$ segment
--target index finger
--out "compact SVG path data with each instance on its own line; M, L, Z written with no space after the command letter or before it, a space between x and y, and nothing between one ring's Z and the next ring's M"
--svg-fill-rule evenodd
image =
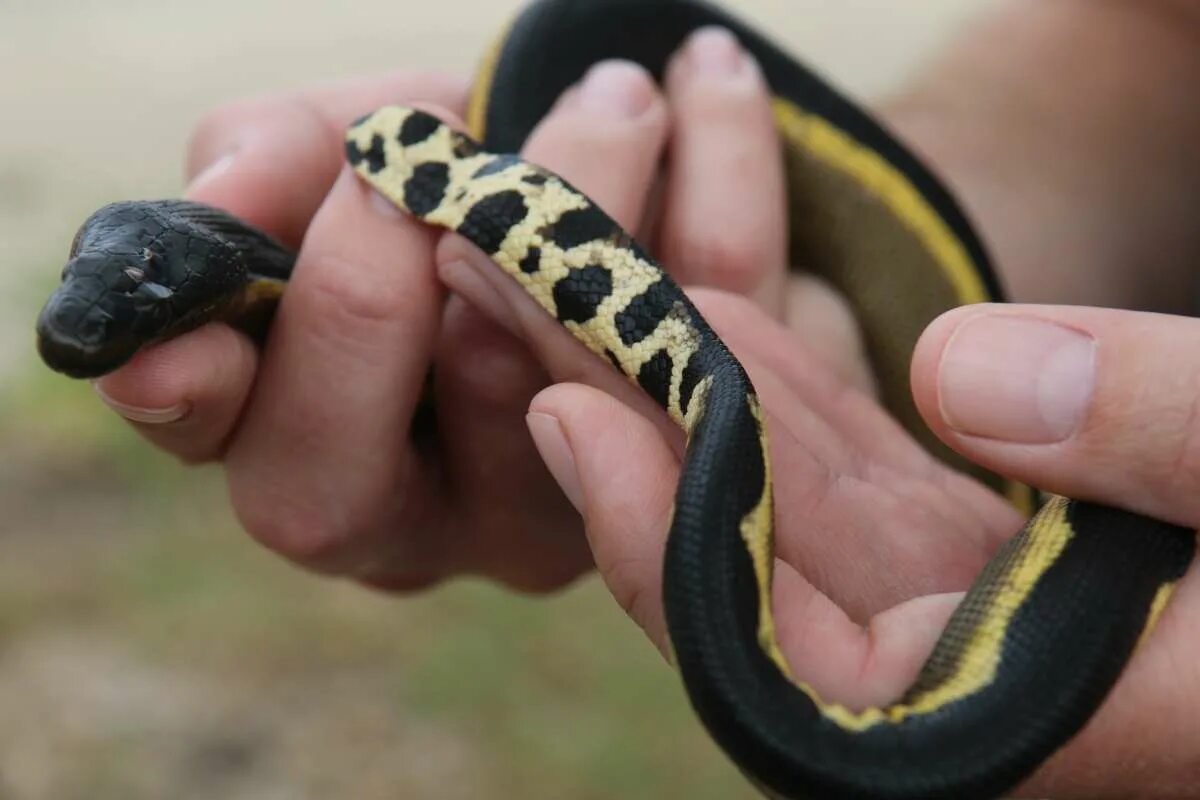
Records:
M466 106L467 81L444 73L402 71L383 76L356 79L236 102L211 111L195 128L188 149L186 172L189 182L187 197L226 209L296 248L307 226L337 177L344 158L343 132L352 120L377 107L390 103L429 103L462 115Z
M397 72L389 75L358 79L242 101L216 109L197 125L187 153L188 198L224 208L296 248L317 211L330 190L343 162L342 131L355 117L386 102L436 102L455 110L465 106L466 82L442 73ZM169 346L151 348L97 384L101 398L157 446L190 462L219 458L241 414L259 363L254 348L244 335L228 329L207 326L171 342Z

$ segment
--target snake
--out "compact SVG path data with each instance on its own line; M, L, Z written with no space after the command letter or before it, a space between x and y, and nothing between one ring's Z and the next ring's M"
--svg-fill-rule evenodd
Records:
M764 410L745 370L670 276L596 204L562 178L514 154L559 95L602 58L630 59L660 78L670 55L699 27L717 25L732 31L763 69L786 162L792 263L804 263L840 288L856 309L884 404L928 450L1031 510L1038 494L961 460L919 423L906 383L908 357L925 324L956 305L1005 299L983 245L952 195L925 165L865 111L741 20L697 0L540 0L521 11L485 56L477 74L464 133L421 110L394 105L372 111L349 127L344 148L354 171L386 198L418 220L465 236L582 343L652 397L685 432L687 442L664 552L662 600L673 659L691 704L711 736L757 789L774 798L987 798L1008 792L1074 737L1098 709L1193 560L1195 532L1117 508L1052 496L983 569L952 616L912 685L891 704L854 709L826 699L787 666L776 637L771 602L775 514ZM116 202L95 212L78 230L62 279L37 320L38 349L48 366L72 377L94 377L114 370L143 348L219 318L264 336L296 258L285 246L219 208L174 199Z

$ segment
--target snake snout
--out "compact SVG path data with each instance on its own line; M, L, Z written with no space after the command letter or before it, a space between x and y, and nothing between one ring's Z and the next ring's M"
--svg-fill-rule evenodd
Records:
M73 377L96 377L114 369L133 355L138 344L126 333L116 330L116 319L98 303L77 291L68 283L52 294L39 315L36 326L38 350L43 360L50 368Z

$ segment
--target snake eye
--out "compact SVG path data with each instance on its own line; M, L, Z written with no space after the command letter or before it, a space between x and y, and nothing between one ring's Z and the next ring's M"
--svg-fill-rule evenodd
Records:
M174 293L170 288L161 284L153 282L147 282L141 284L138 289L138 295L149 301L160 302L168 300L172 298Z

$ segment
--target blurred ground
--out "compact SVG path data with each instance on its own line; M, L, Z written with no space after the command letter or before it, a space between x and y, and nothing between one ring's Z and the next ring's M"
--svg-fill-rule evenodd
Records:
M298 4L285 0L214 0L190 4L144 0L6 0L0 8L0 327L0 798L7 800L186 798L751 797L692 722L674 678L592 581L546 602L518 598L479 584L461 584L403 603L298 573L258 550L234 529L216 470L185 470L149 452L95 404L87 388L46 374L33 362L31 327L39 301L53 284L74 229L90 210L108 200L179 193L180 158L189 127L207 107L246 94L411 64L466 70L517 3L480 0L427 4L365 0L350 4ZM872 0L743 0L738 7L840 84L866 99L890 88L913 63L989 0L926 0L919 4Z

